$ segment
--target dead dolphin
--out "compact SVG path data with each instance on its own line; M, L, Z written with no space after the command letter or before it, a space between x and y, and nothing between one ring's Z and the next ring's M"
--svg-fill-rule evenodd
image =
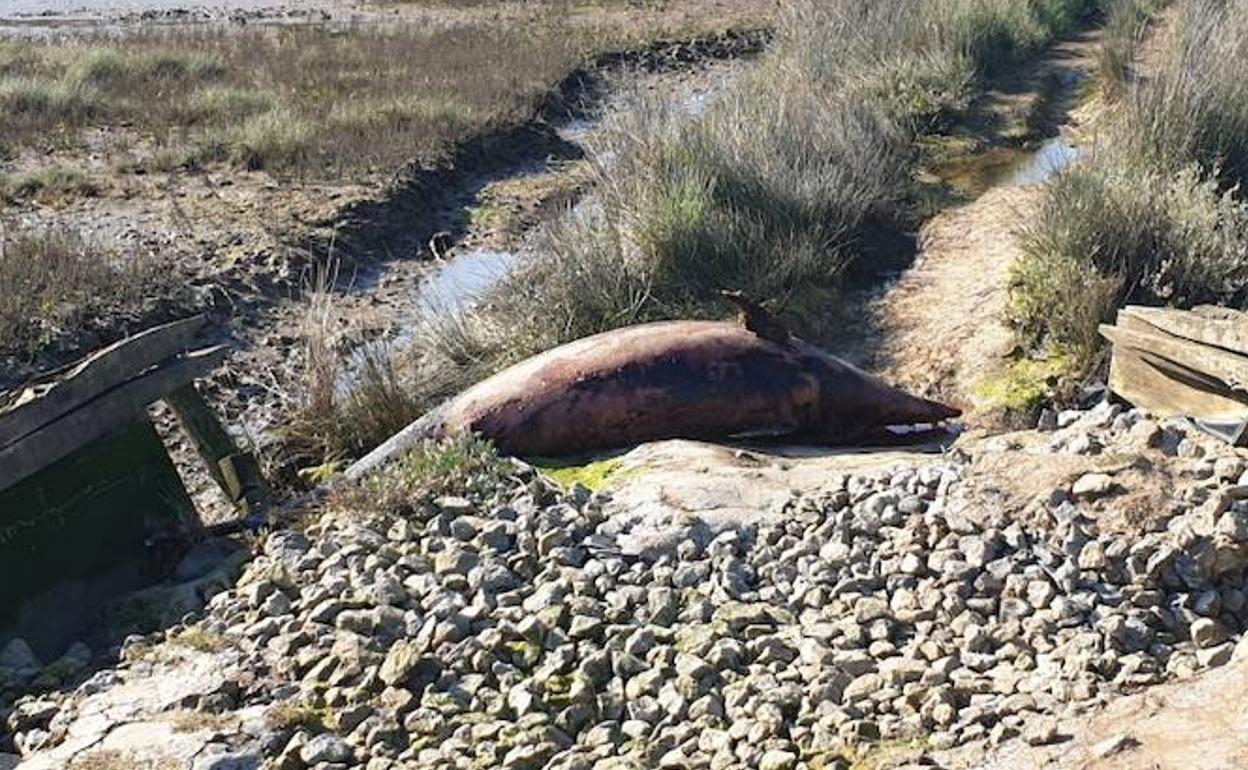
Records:
M715 321L670 321L621 328L568 343L517 364L485 380L418 420L351 468L347 476L357 478L422 438L441 437L470 430L490 440L505 454L545 456L576 453L669 438L716 439L750 436L788 436L810 442L842 444L885 426L940 422L960 415L957 409L904 393L797 337L758 333L753 324Z

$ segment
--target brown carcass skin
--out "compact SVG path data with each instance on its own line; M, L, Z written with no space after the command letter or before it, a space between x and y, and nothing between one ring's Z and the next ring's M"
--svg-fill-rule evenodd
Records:
M773 342L733 322L677 321L646 324L603 333L563 345L511 367L465 391L443 409L429 431L434 436L470 431L489 439L504 453L541 456L575 453L668 438L721 439L746 436L788 436L821 443L845 443L887 425L936 423L959 415L955 409L903 393L822 350L796 338Z

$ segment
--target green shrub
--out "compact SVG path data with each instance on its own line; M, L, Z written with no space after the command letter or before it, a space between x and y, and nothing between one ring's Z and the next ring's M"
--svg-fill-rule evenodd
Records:
M499 456L490 443L468 434L440 441L426 441L417 445L402 458L365 480L359 495L373 505L392 508L425 503L444 495L464 496L471 500L489 497L497 490L501 481L514 471L511 462Z
M1176 173L1111 163L1078 168L1057 177L1048 189L1041 213L1025 233L1022 257L1014 274L1014 310L1022 333L1032 347L1048 344L1075 354L1076 363L1086 363L1101 345L1095 328L1125 303L1191 305L1233 301L1248 283L1248 205L1220 186L1216 177L1192 164Z
M1186 307L1207 302L1241 304L1248 285L1248 209L1239 187L1248 166L1248 45L1248 8L1215 0L1193 0L1185 7L1176 44L1157 72L1134 87L1119 103L1090 158L1054 178L1046 188L1042 208L1024 231L1023 254L1014 271L1011 303L1021 340L1028 348L1067 352L1075 369L1089 365L1102 345L1096 328L1126 302Z

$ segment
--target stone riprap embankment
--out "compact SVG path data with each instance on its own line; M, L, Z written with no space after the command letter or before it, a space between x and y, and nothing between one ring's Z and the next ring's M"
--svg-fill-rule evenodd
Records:
M939 763L944 749L1015 741L1042 744L1063 740L1062 724L1127 691L1227 663L1248 617L1242 574L1248 561L1248 489L1239 457L1104 403L1090 411L1046 415L1038 449L1016 453L1020 465L1057 457L1145 451L1156 463L1182 463L1181 490L1161 500L1134 532L1113 524L1095 502L1118 493L1116 472L1084 474L1017 509L994 504L990 480L978 478L973 454L956 448L934 463L824 479L823 489L799 493L782 511L744 527L697 528L645 559L621 553L602 498L580 488L562 493L523 467L484 498L445 498L413 510L337 509L306 529L271 533L236 588L214 597L199 623L170 630L164 642L131 643L121 667L100 673L69 697L28 697L7 717L30 768L55 767L86 758L139 762L161 757L195 770L271 766L287 770L356 768L760 768L768 770L846 766L849 759L911 739L906 760Z

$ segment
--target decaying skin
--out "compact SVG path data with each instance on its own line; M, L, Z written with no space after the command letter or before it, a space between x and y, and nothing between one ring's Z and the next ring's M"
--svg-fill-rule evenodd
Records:
M785 436L818 443L843 444L886 426L935 423L958 416L959 410L905 394L816 347L777 330L757 306L743 303L740 323L709 321L658 322L615 330L568 343L513 366L489 378L410 425L347 471L347 478L359 478L422 439L472 431L492 441L503 453L534 456L554 456L670 438L721 439L750 436ZM770 329L766 337L754 330Z
M794 337L780 344L733 323L683 321L648 324L605 333L570 343L518 364L464 392L447 407L438 434L473 431L493 441L502 452L523 455L558 455L668 438L723 439L749 435L794 436L821 443L843 443L873 428L899 424L935 423L958 415L955 409L904 394L823 351Z

